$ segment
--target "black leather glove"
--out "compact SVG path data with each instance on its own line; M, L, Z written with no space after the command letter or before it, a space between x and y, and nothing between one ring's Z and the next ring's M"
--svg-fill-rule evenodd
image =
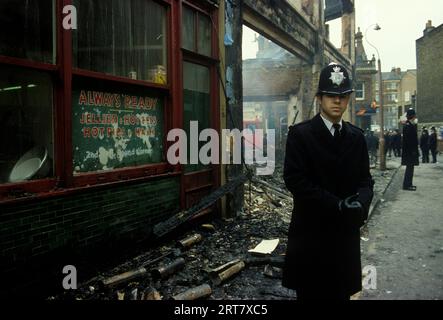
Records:
M348 211L358 212L358 213L363 211L363 207L361 203L358 200L357 202L358 194L356 194L346 198L343 202L343 204L344 208Z
M364 210L362 205L358 200L357 202L358 194L354 195L350 196L345 199L340 201L339 204L340 211L345 215L345 218L348 223L352 225L358 225L359 227L364 224L363 217L363 212Z

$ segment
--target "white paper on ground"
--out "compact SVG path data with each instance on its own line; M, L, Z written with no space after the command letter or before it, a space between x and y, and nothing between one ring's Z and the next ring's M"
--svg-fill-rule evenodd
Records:
M254 253L265 254L269 254L273 252L277 246L279 242L279 239L274 239L270 240L263 240L253 249L248 250L248 252Z

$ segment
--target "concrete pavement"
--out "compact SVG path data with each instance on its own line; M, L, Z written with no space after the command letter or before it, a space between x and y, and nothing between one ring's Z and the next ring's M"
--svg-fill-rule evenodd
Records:
M365 289L360 296L360 299L443 299L443 163L435 164L421 164L415 168L413 184L417 186L417 191L407 191L402 189L402 184L405 167L401 167L395 175L387 191L381 199L379 205L374 208L372 216L362 234L362 266L371 265L376 267L377 277L377 289Z

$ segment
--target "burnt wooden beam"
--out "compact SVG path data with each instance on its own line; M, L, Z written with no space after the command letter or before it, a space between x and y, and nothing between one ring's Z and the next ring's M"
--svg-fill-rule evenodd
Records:
M286 1L256 0L244 0L244 23L257 31L305 61L309 63L313 62L312 58L318 50L317 36L318 32L313 25L307 22L305 18L294 8Z
M224 45L225 43L225 70L223 70L225 74L226 100L226 128L231 130L236 129L243 130L243 103L242 54L243 6L243 0L231 0L225 2L225 21L226 31ZM243 184L237 186L235 192L227 196L227 216L232 217L242 210L244 199L244 189ZM231 180L243 174L243 166L240 164L233 164L226 167L227 174L226 175L227 181Z

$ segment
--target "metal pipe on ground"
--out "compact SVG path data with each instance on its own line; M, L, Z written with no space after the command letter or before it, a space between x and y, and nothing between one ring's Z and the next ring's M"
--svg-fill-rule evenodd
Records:
M220 285L220 284L233 276L238 273L245 268L245 264L244 261L239 261L227 269L217 274L210 274L211 279L214 284L216 285Z
M197 299L209 296L212 294L212 290L210 286L208 284L204 284L197 287L186 290L186 291L173 296L172 298L175 300L197 300Z
M186 249L199 242L203 239L202 235L201 235L197 233L179 241L178 242L177 244L180 248L185 249Z
M135 270L133 270L102 280L102 284L105 286L109 287L110 286L114 286L120 284L124 282L127 282L134 279L144 275L147 271L144 267L142 267Z
M185 262L184 258L178 258L171 263L165 266L154 269L151 273L153 277L163 279L168 277L176 272L180 270L185 266Z

